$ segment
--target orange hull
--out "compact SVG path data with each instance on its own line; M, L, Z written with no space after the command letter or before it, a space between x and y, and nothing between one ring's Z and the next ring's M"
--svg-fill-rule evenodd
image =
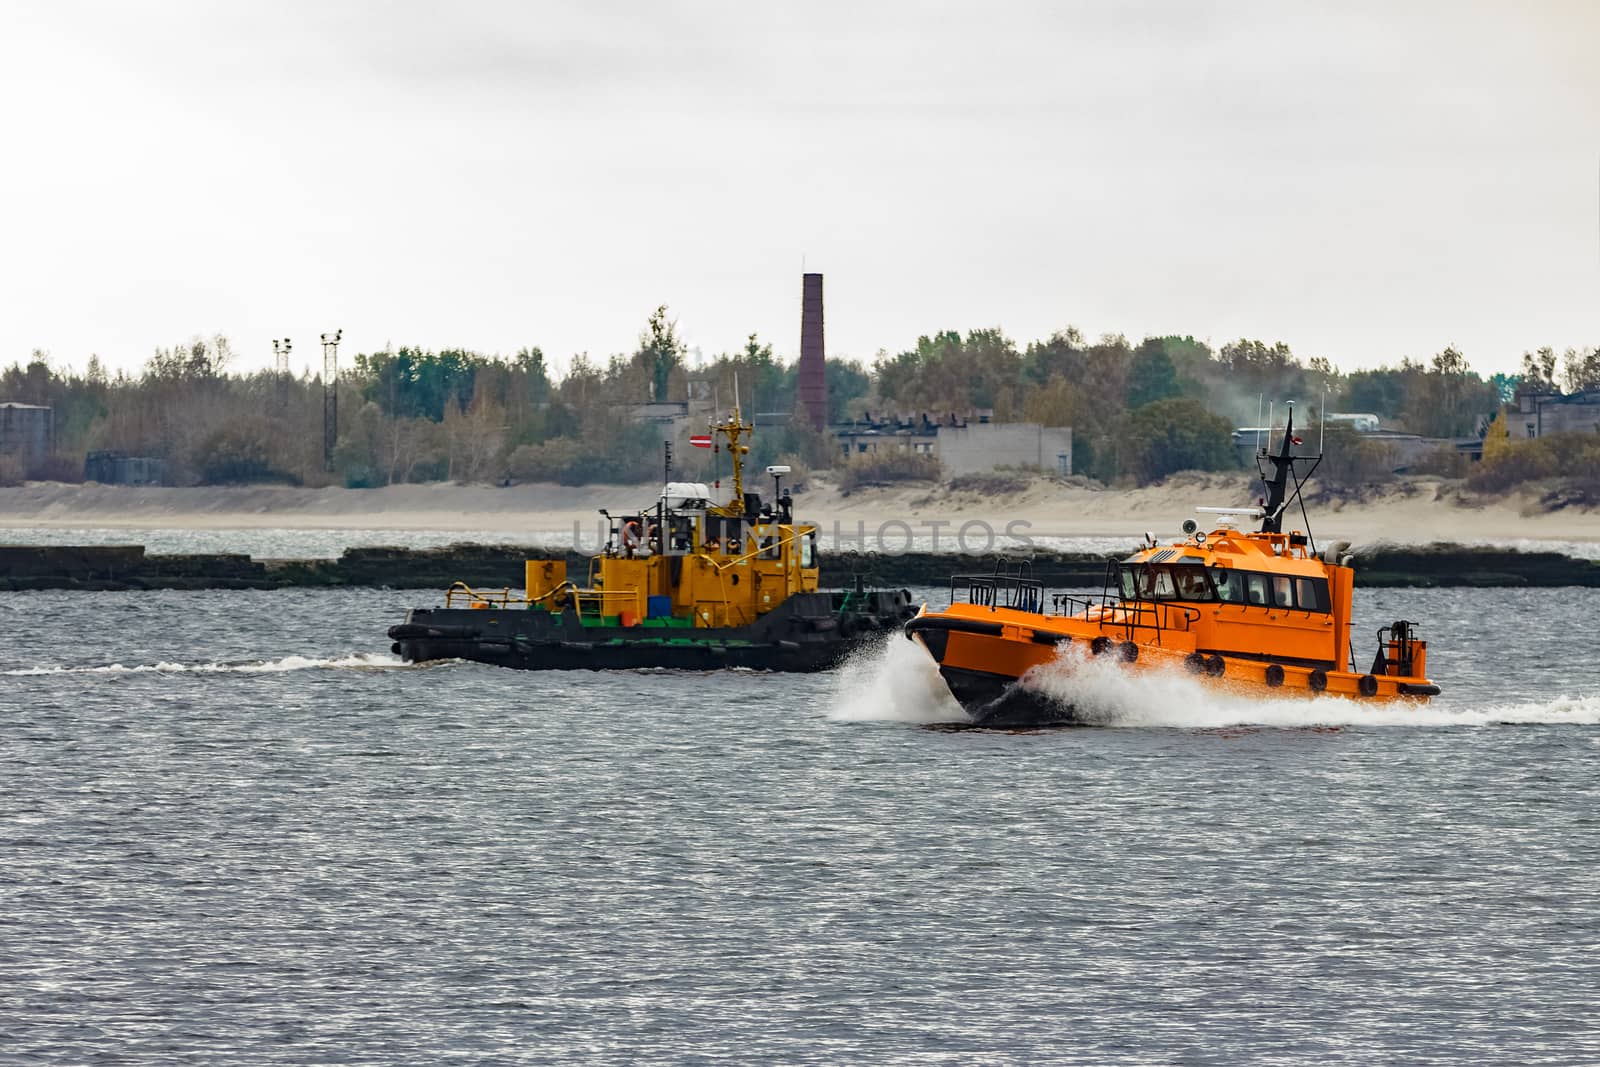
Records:
M1084 648L1089 655L1113 657L1130 670L1177 670L1190 672L1206 684L1259 696L1333 696L1362 701L1425 700L1439 691L1426 677L1391 674L1365 674L1306 663L1199 648L1193 632L1142 630L1118 619L1114 610L1099 618L1044 614L1003 607L956 603L941 612L923 611L906 625L906 634L927 649L959 702L980 722L1073 722L1072 710L1016 685L1028 671L1056 661L1063 643Z

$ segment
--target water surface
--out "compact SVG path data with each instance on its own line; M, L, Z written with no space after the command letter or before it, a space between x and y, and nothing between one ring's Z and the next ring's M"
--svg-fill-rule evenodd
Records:
M521 673L465 664L399 666L381 631L434 592L287 590L269 592L0 593L0 1058L26 1063L843 1063L1588 1063L1599 1061L1600 901L1600 651L1587 636L1594 594L1582 590L1359 592L1361 654L1382 622L1421 619L1445 696L1423 711L1379 712L1339 702L1230 703L1176 677L1133 688L1097 681L1109 728L1017 733L954 731L928 725L953 716L913 646L898 638L831 675Z

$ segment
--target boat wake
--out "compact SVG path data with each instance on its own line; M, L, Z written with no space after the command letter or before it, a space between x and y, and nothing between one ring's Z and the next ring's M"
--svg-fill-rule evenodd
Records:
M1053 664L1034 671L1021 683L1074 710L1086 725L1117 728L1217 729L1246 726L1288 729L1355 726L1461 727L1500 725L1600 725L1600 695L1560 696L1545 700L1510 703L1455 703L1448 695L1425 704L1373 704L1338 698L1261 698L1215 688L1178 669L1129 669L1109 658L1096 658L1067 647ZM831 719L846 721L888 721L931 724L971 721L951 696L926 652L896 633L854 655L837 673Z
M0 676L42 676L68 674L110 675L129 674L214 674L223 673L268 674L321 669L348 670L391 670L412 667L392 654L358 653L338 658L317 658L294 655L268 661L187 664L172 662L161 662L151 665L56 666L45 666L0 670Z
M1376 704L1335 697L1301 697L1263 698L1216 688L1179 669L1150 668L1132 671L1108 658L1094 658L1076 649L1063 649L1055 662L1030 674L1023 683L1057 701L1072 706L1085 724L1114 727L1207 729L1240 726L1291 728L1358 726L1450 727L1513 724L1600 724L1600 696L1560 696L1550 700L1508 704L1457 704L1444 697L1422 705L1403 702Z
M925 724L970 722L969 718L950 693L936 667L925 651L896 630L857 650L835 671L833 696L828 717L838 721L888 721Z

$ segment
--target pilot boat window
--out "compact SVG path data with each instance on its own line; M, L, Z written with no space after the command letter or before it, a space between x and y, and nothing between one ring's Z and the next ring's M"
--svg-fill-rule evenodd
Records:
M1124 574L1124 584L1125 588L1131 585L1132 592L1124 594L1139 600L1161 600L1174 599L1176 595L1172 575L1169 568L1143 565L1125 569Z
M1245 602L1244 573L1222 567L1214 567L1211 572L1218 599L1225 603L1241 603Z
M1163 567L1154 570L1150 577L1150 590L1147 599L1172 599L1176 596L1175 592L1173 576L1168 568Z
M1216 599L1227 604L1243 604L1266 607L1289 608L1312 612L1330 612L1329 582L1324 578L1306 578L1245 572L1215 566L1210 571L1210 578L1216 592ZM1211 599L1207 596L1190 597L1183 594L1182 599Z
M1208 601L1214 598L1203 566L1151 566L1146 564L1123 567L1119 573L1119 583L1123 598L1133 600L1165 600Z
M1319 578L1300 578L1296 581L1297 605L1301 610L1324 612L1330 611L1330 602L1327 579Z
M1208 601L1213 599L1211 585L1202 566L1178 566L1173 570L1176 586L1178 599L1186 601Z

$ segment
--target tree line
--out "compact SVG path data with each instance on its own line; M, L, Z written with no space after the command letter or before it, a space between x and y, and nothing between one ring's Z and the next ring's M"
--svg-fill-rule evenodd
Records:
M650 315L634 351L599 361L581 353L556 375L539 348L528 346L507 359L459 349L394 348L354 355L335 382L340 424L331 458L323 454L324 389L320 376L233 371L234 354L226 337L199 338L156 352L139 372L109 374L95 357L82 373L55 365L41 352L0 372L0 399L48 405L55 409L55 453L19 475L81 480L85 453L106 450L166 460L169 480L182 484L265 482L362 487L433 481L640 482L661 475L661 430L644 405L683 402L692 389L723 411L731 407L736 381L743 412L761 418L751 459L817 468L851 463L797 414L797 365L775 359L771 346L752 334L743 348L690 369L676 324L663 306ZM1215 348L1188 336L1088 339L1071 327L1022 347L996 329L930 334L899 353L880 352L870 366L835 358L827 364L830 423L989 413L995 421L1027 421L1072 429L1076 472L1104 481L1152 482L1180 469L1225 470L1238 466L1232 431L1261 422L1263 400L1298 399L1304 410L1371 412L1397 428L1439 438L1475 436L1521 388L1568 393L1600 389L1600 349L1527 352L1517 375L1480 376L1457 349L1347 374L1320 357L1302 361L1284 344L1242 339ZM676 467L682 477L715 477L717 456L679 446ZM1360 441L1351 441L1343 464L1362 477Z

